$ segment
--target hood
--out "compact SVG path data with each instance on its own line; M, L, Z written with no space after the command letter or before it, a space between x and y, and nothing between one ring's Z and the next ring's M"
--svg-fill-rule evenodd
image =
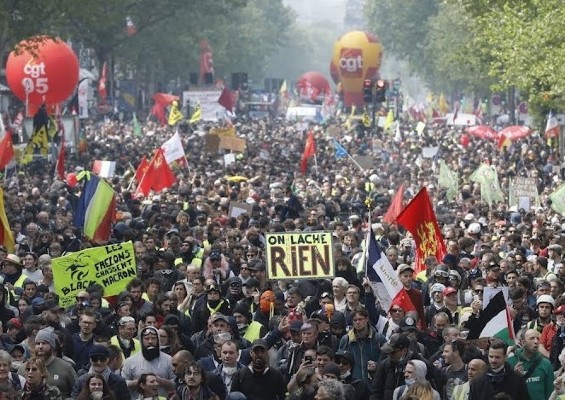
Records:
M159 334L158 329L152 326L149 326L144 328L140 331L138 339L139 339L142 348L143 346L143 342L142 338L144 333L148 331L152 331L157 337L158 341L157 347L159 348L161 347Z
M426 380L427 368L425 362L415 359L414 359L407 361L410 362L414 365L415 371L415 379L418 381L422 380Z

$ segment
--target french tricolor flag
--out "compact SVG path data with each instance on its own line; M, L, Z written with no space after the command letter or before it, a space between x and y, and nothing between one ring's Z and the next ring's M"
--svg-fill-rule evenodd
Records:
M92 172L97 175L103 178L112 178L115 173L116 161L111 161L95 160L93 165Z
M384 252L380 248L371 228L368 234L367 279L368 277L374 292L383 310L388 313L393 303L397 304L406 312L411 311L415 311L415 307L399 279L398 275L388 260Z

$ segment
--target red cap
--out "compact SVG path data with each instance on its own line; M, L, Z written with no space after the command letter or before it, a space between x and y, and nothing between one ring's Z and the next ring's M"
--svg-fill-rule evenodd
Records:
M446 287L443 291L443 295L446 296L447 296L453 293L455 293L458 291L455 288L451 287Z

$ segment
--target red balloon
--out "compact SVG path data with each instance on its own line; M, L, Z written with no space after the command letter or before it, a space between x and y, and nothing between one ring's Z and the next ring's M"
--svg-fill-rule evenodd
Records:
M314 99L320 95L331 95L331 88L329 83L327 79L321 73L312 71L302 74L298 79L296 85L299 90L300 97L306 97Z
M24 41L19 44L20 50L19 54L12 50L7 60L6 69L7 83L12 91L19 99L36 105L44 103L53 104L66 100L74 91L78 82L79 74L79 66L78 59L73 50L63 41L59 39L55 40L48 38L41 39L33 38L33 42ZM34 48L32 52L26 51L26 46Z
M74 187L78 184L76 173L68 173L66 177L67 186Z

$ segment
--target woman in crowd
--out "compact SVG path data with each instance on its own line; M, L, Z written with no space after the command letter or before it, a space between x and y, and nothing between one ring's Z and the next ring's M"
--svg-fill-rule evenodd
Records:
M32 357L25 365L25 374L26 381L23 389L22 400L64 400L62 395L57 387L47 385L46 381L48 376L48 373L46 369L45 362L40 357Z
M334 380L326 380L319 383L317 392L314 398L316 400L345 400L344 390L343 385L340 381Z
M11 368L12 358L8 352L4 350L0 350L0 386L9 387L17 391L21 391L21 390L25 385L25 379L21 376L14 372L11 372Z
M161 400L159 396L158 397L159 385L156 374L150 373L143 373L139 378L137 384L137 391L139 395L136 400Z
M90 375L87 379L81 391L78 395L76 400L116 400L116 398L101 374L95 374Z

